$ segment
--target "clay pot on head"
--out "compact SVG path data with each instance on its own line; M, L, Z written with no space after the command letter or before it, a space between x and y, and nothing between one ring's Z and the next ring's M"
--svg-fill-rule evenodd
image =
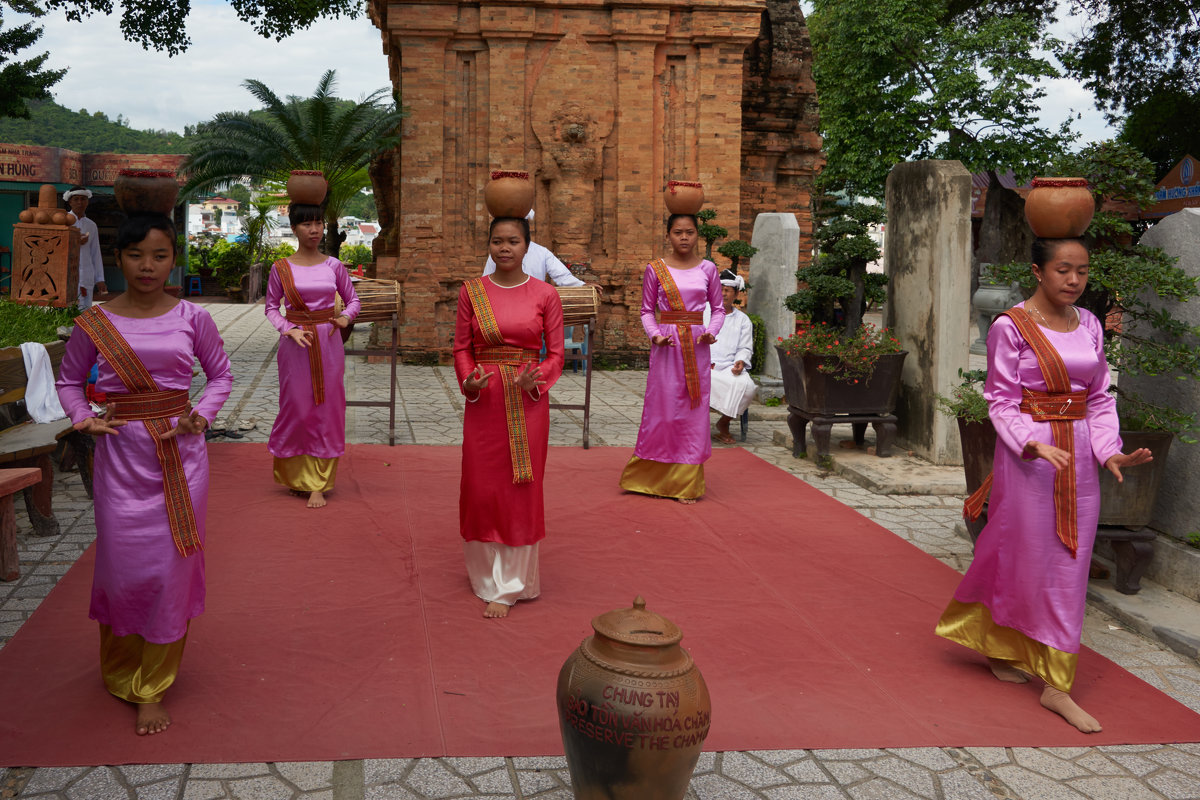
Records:
M612 611L592 619L593 634L566 660L560 672L556 695L563 743L576 800L683 800L709 728L712 707L707 688L690 655L678 645L683 636L678 627L664 617L646 610L644 599L637 597L632 608Z
M170 216L174 208L179 189L175 173L170 171L140 170L120 170L114 182L114 192L117 203L127 215L157 213Z
M1086 179L1066 177L1043 177L1032 180L1033 188L1025 200L1025 216L1034 234L1041 238L1072 238L1082 236L1094 216L1095 204Z
M491 173L491 179L484 189L484 202L491 216L497 218L525 218L532 208L535 197L535 188L527 172L498 170Z
M328 189L328 183L321 171L311 170L292 170L287 181L287 193L293 204L319 206L325 199Z
M702 184L694 182L672 181L667 182L667 188L664 199L669 213L694 215L698 213L703 205L705 199Z

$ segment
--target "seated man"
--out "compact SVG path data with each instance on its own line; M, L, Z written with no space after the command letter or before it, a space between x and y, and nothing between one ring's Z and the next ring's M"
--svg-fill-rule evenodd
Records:
M735 441L729 430L730 419L740 416L748 407L758 389L748 372L753 346L752 323L746 315L733 306L739 292L744 290L745 282L739 275L728 269L721 273L723 304L726 314L724 323L715 343L709 348L712 363L710 407L722 415L717 423L717 441L730 445Z

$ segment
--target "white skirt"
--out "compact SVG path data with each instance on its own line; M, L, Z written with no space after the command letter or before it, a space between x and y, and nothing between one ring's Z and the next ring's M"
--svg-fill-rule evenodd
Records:
M479 541L464 541L464 551L466 566L472 589L478 597L488 602L497 602L510 606L521 600L536 598L540 593L538 562L538 544L514 547L495 542Z
M740 375L733 375L732 366L724 369L711 369L710 407L725 416L737 418L748 408L757 391L757 386L745 368Z

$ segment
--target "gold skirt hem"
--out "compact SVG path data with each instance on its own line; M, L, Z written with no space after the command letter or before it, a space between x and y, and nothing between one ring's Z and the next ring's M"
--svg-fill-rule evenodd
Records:
M114 635L111 626L100 624L101 646L101 671L107 690L117 698L136 704L156 703L161 701L167 690L174 682L178 674L188 634L176 641L164 644L148 642L137 633L119 637Z
M333 490L336 480L338 458L319 458L308 454L284 458L274 457L274 478L276 482L294 491L308 493L316 491L327 492Z
M981 603L964 603L952 600L938 622L935 631L938 635L972 649L989 658L1000 660L1026 673L1040 677L1048 684L1064 692L1070 693L1074 681L1079 654L1065 652L1041 643L1014 629L995 623L988 608Z
M620 488L626 491L676 499L698 499L705 494L705 486L703 465L669 463L646 460L633 456L623 470L620 480Z

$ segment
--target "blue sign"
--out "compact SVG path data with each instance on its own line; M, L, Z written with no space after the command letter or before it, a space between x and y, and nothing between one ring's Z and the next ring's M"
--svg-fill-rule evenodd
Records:
M1185 186L1190 184L1194 175L1194 165L1191 158L1187 156L1180 165L1180 174L1181 184Z

